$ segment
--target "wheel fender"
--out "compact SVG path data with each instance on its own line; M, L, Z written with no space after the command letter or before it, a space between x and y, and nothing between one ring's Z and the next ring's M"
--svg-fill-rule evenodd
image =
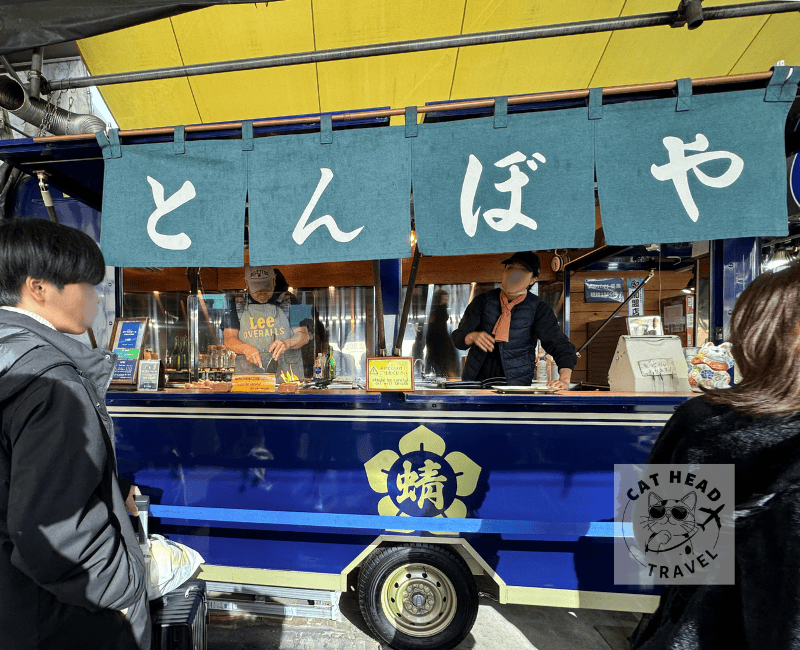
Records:
M341 590L346 592L354 585L358 570L364 562L374 551L387 546L397 546L412 543L430 544L444 546L457 553L466 564L474 577L485 577L496 590L493 594L501 603L507 602L507 586L504 580L493 570L473 547L465 539L453 537L436 537L381 535L365 548L342 571L340 575Z

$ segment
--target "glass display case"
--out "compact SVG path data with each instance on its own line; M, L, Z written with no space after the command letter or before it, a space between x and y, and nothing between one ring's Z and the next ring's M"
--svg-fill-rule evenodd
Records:
M163 360L168 385L175 387L198 381L230 381L239 360L240 365L245 363L246 356L234 340L260 347L258 339L269 333L272 338L286 339L295 336L302 346L285 352L283 356L291 361L286 370L298 379L311 378L317 353L326 355L356 348L366 351L365 318L363 314L345 331L349 318L344 317L345 308L355 316L355 308L361 310L368 293L371 304L372 289L353 288L360 299L355 305L342 298L352 290L346 289L285 292L270 299L267 310L273 314L274 323L267 318L261 323L256 315L251 324L248 308L254 304L245 291L190 294L186 292L125 292L123 296L123 313L128 317L149 317L151 325L145 347L150 357ZM343 358L336 358L334 362L340 369L349 367ZM322 296L322 313L314 307L318 296ZM327 342L332 335L333 341L350 342L350 346ZM232 347L239 348L238 354Z
M163 360L168 384L175 387L194 381L229 381L237 366L237 354L226 343L226 330L239 330L244 316L246 330L258 330L258 317L251 324L245 312L251 300L246 291L200 292L195 295L188 292L128 291L122 296L125 317L148 317L151 324L145 346L151 357ZM300 380L313 378L315 361L321 353L325 379L329 378L328 369L333 365L336 379L364 384L366 376L366 358L373 355L376 348L374 288L367 286L292 290L270 300L283 314L281 321L289 325L289 334L299 333L308 340L297 350L291 351L291 369L288 362L281 370L288 370ZM493 283L477 284L418 284L414 290L401 355L415 357L417 376L460 378L465 351L455 349L451 337L470 301L479 294L499 286ZM244 342L253 340L238 332Z
M170 371L170 381L188 381L190 362L188 354L188 317L187 306L188 292L167 292L152 291L148 292L123 292L122 317L148 317L150 322L145 343L145 353L149 358L163 360L165 369ZM184 340L184 336L187 347L185 356L181 357L178 353Z
M287 291L276 295L264 304L258 303L245 292L202 293L187 296L188 324L188 352L191 381L231 382L233 374L246 374L275 373L278 383L312 378L314 361L318 347L314 333L317 316L312 292L291 293ZM291 346L280 353L275 351L274 343L284 341Z
M451 338L452 333L457 327L468 305L476 296L499 286L495 283L472 283L470 284L439 284L417 285L414 290L402 347L401 356L409 356L415 358L415 373L418 380L440 378L457 379L461 377L463 363L468 351L456 349Z

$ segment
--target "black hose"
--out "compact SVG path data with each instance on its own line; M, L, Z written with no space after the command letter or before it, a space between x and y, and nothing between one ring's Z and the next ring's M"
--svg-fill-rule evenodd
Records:
M11 218L11 205L14 195L14 191L22 175L22 171L16 168L11 168L10 172L1 187L0 192L0 219L4 220ZM7 163L3 166L8 166Z

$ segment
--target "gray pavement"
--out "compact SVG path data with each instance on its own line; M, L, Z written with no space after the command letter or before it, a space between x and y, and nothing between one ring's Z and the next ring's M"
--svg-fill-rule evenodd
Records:
M465 640L458 646L458 650L627 650L629 646L626 637L630 635L638 622L640 615L624 612L511 605L502 605L482 597L475 626ZM343 593L340 605L343 621L296 618L280 619L267 617L233 616L212 613L208 650L381 650L385 648L370 636L359 611L356 596Z

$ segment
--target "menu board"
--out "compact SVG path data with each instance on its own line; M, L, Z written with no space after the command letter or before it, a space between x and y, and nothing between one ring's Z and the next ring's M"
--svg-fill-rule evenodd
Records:
M414 361L412 357L376 357L367 359L367 391L391 391L414 392Z
M148 326L149 318L116 318L109 347L117 356L117 360L112 378L112 385L119 387L126 387L135 388L139 366Z

